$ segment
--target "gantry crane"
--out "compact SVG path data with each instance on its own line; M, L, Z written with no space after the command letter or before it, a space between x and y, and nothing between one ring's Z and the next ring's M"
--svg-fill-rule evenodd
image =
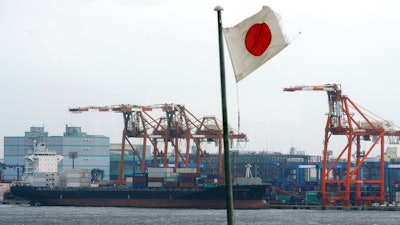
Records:
M384 184L384 136L400 136L400 132L395 130L393 122L377 118L372 118L368 115L360 110L361 107L358 106L346 96L341 94L341 84L327 84L316 86L296 86L282 89L289 92L300 91L326 91L328 95L328 102L329 108L325 131L323 155L323 162L321 174L321 196L322 204L327 205L341 203L349 206L352 202L357 205L369 204L374 201L383 202L385 193ZM378 149L380 156L380 165L378 178L374 179L365 179L361 173L362 167L368 157L374 149ZM333 162L328 161L328 147L329 141L332 135L342 135L346 137L346 144L337 157ZM342 159L346 160L346 168L344 176L338 178L334 173L336 164ZM372 141L370 147L365 151L361 151L361 140L366 141ZM375 185L374 192L367 188ZM355 120L358 115L362 121ZM352 157L356 159L352 163ZM354 109L351 112L350 108Z
M75 113L79 113L91 111L122 113L124 122L119 177L119 182L123 184L123 176L125 145L127 141L131 149L141 162L141 172L145 172L146 168L146 151L147 141L150 142L153 148L153 167L158 167L158 159L161 159L163 167L168 167L169 148L172 147L175 161L175 167L178 167L179 161L183 162L187 169L189 166L189 159L190 147L192 143L196 146L196 168L198 173L200 173L200 161L202 157L207 162L214 173L223 174L222 163L222 132L222 128L215 116L206 116L200 119L196 117L182 105L176 104L159 104L146 106L128 105L96 106L70 108L69 111ZM208 158L206 151L202 149L201 142L215 142L218 147L218 172ZM235 140L247 141L246 135L231 129L229 135L230 140ZM137 151L130 140L132 138L137 138L142 139L142 152ZM162 112L166 115L158 118L151 114L154 111ZM184 152L178 147L185 146Z

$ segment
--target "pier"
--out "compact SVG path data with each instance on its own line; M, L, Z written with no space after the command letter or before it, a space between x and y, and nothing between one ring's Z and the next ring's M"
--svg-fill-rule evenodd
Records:
M400 211L400 207L390 206L378 206L374 207L368 206L331 206L311 205L270 205L270 209L296 209L317 210L342 210L353 211L357 210L376 211Z

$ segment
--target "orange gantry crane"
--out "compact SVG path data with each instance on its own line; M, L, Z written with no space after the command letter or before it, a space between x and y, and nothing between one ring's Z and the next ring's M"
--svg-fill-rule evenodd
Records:
M160 104L145 106L122 104L123 105L101 106L94 106L73 108L69 108L69 112L78 113L93 111L122 113L124 123L120 164L119 177L119 182L123 183L124 156L126 143L128 144L133 152L141 162L141 172L145 172L146 168L146 149L149 141L153 148L153 167L159 167L158 158L162 163L162 167L168 167L168 156L173 154L175 162L173 167L179 168L179 162L183 162L187 169L189 166L189 161L190 145L196 146L196 169L199 174L201 157L207 162L213 172L217 174L223 175L222 158L222 146L223 131L220 124L215 116L206 116L201 118L197 118L182 105L176 104ZM208 155L202 147L203 142L214 142L218 148L218 167L216 170L212 162L208 159ZM247 141L246 135L230 128L229 135L229 140ZM131 140L135 138L141 139L142 151L138 151ZM162 112L165 116L156 117L151 113L157 111L158 113ZM181 149L183 145L184 149Z
M328 102L329 108L325 131L322 168L321 175L321 202L325 205L333 205L341 203L344 205L348 205L352 204L359 205L369 204L375 201L384 202L385 191L384 184L384 164L385 136L400 136L400 132L395 130L393 122L377 118L373 118L368 114L362 111L360 107L342 93L340 84L327 84L316 86L296 86L282 89L285 91L291 92L298 91L326 91L328 95ZM379 173L374 178L362 176L362 166L365 165L367 158L374 151L380 154ZM335 160L329 160L328 144L332 135L341 135L345 137L345 145ZM337 176L337 171L335 168L339 161L346 161L346 166L343 177ZM361 151L361 141L370 142L369 148L365 151Z

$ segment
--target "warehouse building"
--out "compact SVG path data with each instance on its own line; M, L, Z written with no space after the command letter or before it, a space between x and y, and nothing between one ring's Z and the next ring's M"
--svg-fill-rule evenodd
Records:
M23 173L26 155L32 153L35 142L44 142L49 150L57 151L55 152L65 158L59 163L59 169L62 170L75 167L78 168L86 168L99 171L102 171L102 177L107 181L110 177L110 138L102 135L89 135L81 131L81 127L71 127L67 125L63 136L50 136L44 129L44 127L31 127L29 131L25 132L25 136L8 136L4 137L4 163L7 165L13 165L15 166L6 168L3 174L3 179L20 179Z

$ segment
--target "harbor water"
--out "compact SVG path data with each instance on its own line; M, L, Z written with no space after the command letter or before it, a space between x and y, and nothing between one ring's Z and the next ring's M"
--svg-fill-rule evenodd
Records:
M54 224L74 224L85 225L110 224L117 225L136 224L152 225L156 224L171 225L214 225L227 224L226 215L226 210L208 210L186 209L161 209L98 207L50 207L44 206L38 207L18 205L0 205L0 224L5 225L21 225L36 224L41 225ZM397 211L368 211L320 210L290 209L269 209L265 210L235 210L235 224L240 225L295 225L299 224L318 225L387 225L400 224L400 213Z

